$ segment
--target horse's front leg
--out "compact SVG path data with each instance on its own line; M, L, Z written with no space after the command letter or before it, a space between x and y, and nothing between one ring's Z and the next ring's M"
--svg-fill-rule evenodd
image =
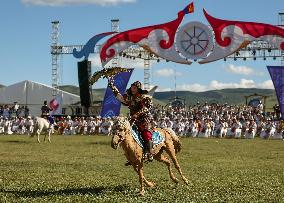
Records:
M39 144L40 142L40 138L39 140L40 132L41 131L37 130L37 140Z

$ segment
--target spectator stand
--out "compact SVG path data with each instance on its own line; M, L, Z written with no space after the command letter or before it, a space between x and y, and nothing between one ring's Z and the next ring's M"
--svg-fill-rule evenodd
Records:
M268 97L269 99L269 96L264 95L255 93L251 95L244 96L245 98L246 103L245 101L246 106L258 107L256 106L260 104L261 104L262 101L263 107L263 111L265 114L266 110L266 102ZM255 100L251 99L250 101L249 99L251 98L256 98ZM257 102L258 99L261 102ZM249 100L249 102L247 101Z

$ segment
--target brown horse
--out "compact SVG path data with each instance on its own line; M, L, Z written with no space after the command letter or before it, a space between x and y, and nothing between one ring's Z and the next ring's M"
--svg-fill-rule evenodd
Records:
M143 149L137 143L132 136L131 131L131 127L129 121L125 118L119 117L115 122L112 128L112 142L111 144L112 148L117 149L120 144L125 152L126 159L130 162L134 169L139 175L140 187L140 194L144 195L145 192L144 187L144 183L150 187L154 187L156 183L148 181L144 176L143 167ZM154 158L158 161L165 163L167 165L170 177L175 183L178 183L178 179L174 175L172 171L171 163L168 157L163 154L164 149L169 156L173 162L181 177L186 184L188 184L188 180L183 174L180 167L175 154L181 150L181 146L179 138L175 134L172 129L162 129L158 128L157 130L163 134L165 138L165 141L158 145L154 146L153 150L152 150Z

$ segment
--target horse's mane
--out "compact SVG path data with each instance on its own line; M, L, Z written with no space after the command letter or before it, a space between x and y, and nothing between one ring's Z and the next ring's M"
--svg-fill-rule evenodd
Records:
M125 117L117 117L115 122L114 125L119 125L123 126L127 129L130 129L131 127L129 122L127 118Z

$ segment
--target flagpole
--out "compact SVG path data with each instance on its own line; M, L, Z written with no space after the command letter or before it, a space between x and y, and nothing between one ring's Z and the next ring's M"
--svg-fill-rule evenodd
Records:
M177 98L176 93L176 70L174 70L174 75L175 85L174 83L175 87L175 98L174 98L176 101L176 96Z
M28 87L29 83L27 79L26 84L26 97L25 106L27 106L27 101L28 103L27 99L28 101Z

